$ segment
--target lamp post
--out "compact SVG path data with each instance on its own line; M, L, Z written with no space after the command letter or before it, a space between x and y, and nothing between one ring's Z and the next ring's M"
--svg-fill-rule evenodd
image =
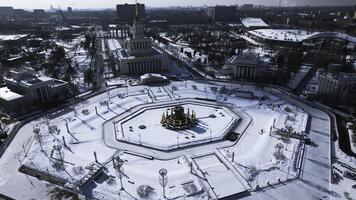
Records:
M124 159L123 161L118 155L117 157L113 158L113 166L115 170L119 173L120 184L121 186L120 190L124 190L123 185L122 178L122 174L121 169L124 163Z
M141 133L139 133L139 145L142 146L141 137Z
M167 173L167 169L162 168L162 169L159 170L159 182L163 189L163 197L166 198L165 191L165 187L167 184L168 180Z

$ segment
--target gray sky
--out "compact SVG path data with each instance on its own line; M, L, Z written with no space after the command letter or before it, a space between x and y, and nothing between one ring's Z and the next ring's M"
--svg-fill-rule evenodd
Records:
M52 4L55 8L59 5L64 8L70 6L74 8L115 8L115 5L121 3L134 3L134 0L0 0L0 6L12 6L16 8L23 8L27 9L40 8L48 9ZM144 3L148 6L155 7L180 6L192 6L215 5L217 4L222 5L228 5L249 3L267 5L279 5L279 0L189 0L191 1L183 0L139 0L140 3ZM338 5L351 5L356 4L356 0L282 0L282 5L286 6L305 5L309 5L313 6L320 5L327 5L331 6Z

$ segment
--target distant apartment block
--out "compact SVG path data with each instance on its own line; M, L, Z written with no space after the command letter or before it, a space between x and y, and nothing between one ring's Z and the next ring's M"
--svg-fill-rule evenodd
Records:
M243 9L253 9L254 8L254 4L244 4L240 7Z
M236 6L215 6L209 8L207 13L210 18L214 21L231 21L235 20L236 16L237 8Z
M46 16L46 11L42 9L34 9L33 12L34 16L37 17L42 17Z
M13 7L0 6L0 16L11 15L15 12L14 11Z
M136 16L136 4L120 4L118 5L117 6L117 14L119 21L119 22L126 23L133 23ZM143 19L146 17L145 6L144 4L137 4L138 13L138 17L141 19Z

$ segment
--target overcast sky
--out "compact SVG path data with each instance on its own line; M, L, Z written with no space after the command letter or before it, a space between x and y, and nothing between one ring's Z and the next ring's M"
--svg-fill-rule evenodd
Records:
M40 8L48 9L52 5L57 8L59 4L63 8L70 6L74 8L115 8L115 4L128 3L134 3L134 0L0 0L0 6L12 6L16 8L23 8L27 9ZM216 4L223 5L231 5L236 4L240 5L245 3L249 3L267 5L279 5L279 0L189 0L139 0L140 3L144 3L148 6L153 7L183 6L193 6L216 5ZM356 4L356 0L281 0L283 6L294 6L309 5L313 6L322 5L327 5L331 6L338 5L351 5Z

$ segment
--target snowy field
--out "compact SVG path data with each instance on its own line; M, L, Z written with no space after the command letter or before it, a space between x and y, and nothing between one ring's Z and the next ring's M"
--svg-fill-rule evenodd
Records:
M163 189L160 185L158 172L162 167L168 170L168 183L164 190L168 199L208 199L209 195L212 199L245 191L251 192L258 188L274 188L275 184L283 182L289 186L289 180L298 177L303 146L297 136L307 131L308 114L302 109L276 96L274 91L269 92L253 86L228 83L183 81L184 82L173 82L168 86L153 87L141 86L114 89L53 113L44 114L42 118L36 119L23 126L19 131L15 140L16 146L10 146L11 151L4 155L4 159L0 160L2 172L0 178L0 192L17 199L43 198L50 186L16 171L20 160L21 169L25 169L27 174L37 175L57 184L62 181L66 183L64 187L98 199L114 199L120 195L122 199L163 199ZM114 125L111 121L121 114L135 112L131 110L141 105L181 101L187 98L209 99L209 103L223 104L233 111L238 112L250 118L247 129L242 131L239 139L235 142L223 143L217 148L213 145L196 146L169 152L170 158L165 160L165 152L153 151L141 146L127 150L127 145L109 145L103 128L105 123L108 129L114 130ZM157 113L150 113L146 116L131 122L135 125L125 125L136 127L145 121L155 124L162 115L162 110L157 109ZM124 190L120 190L120 173L114 169L112 159L118 155L123 161L121 171ZM238 97L237 90L253 91L254 98L248 99ZM191 107L204 117L217 111L193 106ZM164 145L168 142L176 144L177 139L155 137L151 139ZM205 121L214 131L219 129L220 119ZM23 185L20 193L8 187L17 181L22 181ZM290 130L293 137L285 137L277 134L277 130ZM306 167L316 167L310 162L306 162ZM190 170L190 163L194 162L194 170ZM283 193L284 197L288 197L288 193ZM150 157L146 154L150 150ZM212 153L218 157L211 157ZM13 176L6 176L7 172Z
M122 181L124 190L120 192L122 199L150 199L148 200L164 199L163 194L163 189L159 182L159 170L163 168L167 170L167 184L165 188L165 195L167 199L186 199L190 200L197 199L208 199L208 195L206 194L197 177L190 173L190 169L189 164L186 158L182 157L167 161L162 161L156 160L154 162L145 158L127 154L123 154L119 157L125 161L125 163L121 170L122 172ZM121 186L120 180L113 178L114 177L120 177L120 174L113 167L113 163L108 163L108 172L106 173L107 179L102 179L100 184L92 190L90 195L103 199L117 199ZM141 186L147 186L148 190L146 197L139 196L137 189Z
M289 178L295 178L298 172L297 167L299 149L301 144L299 140L290 138L285 141L278 137L271 136L270 131L274 126L274 121L276 121L275 127L286 127L289 123L285 120L287 115L286 111L274 108L274 106L259 105L248 110L247 113L254 119L251 126L247 129L245 134L241 137L240 142L235 146L220 150L231 162L234 154L234 165L243 175L248 182L253 186L265 187L269 184L274 184L280 181L285 181ZM307 115L303 112L296 112L298 116L294 122L299 125L293 127L297 131L305 131L306 121ZM263 123L261 123L260 119L263 119Z
M196 164L204 175L215 194L218 198L222 198L246 191L247 190L244 186L234 174L215 154L212 154L201 157L193 158Z

